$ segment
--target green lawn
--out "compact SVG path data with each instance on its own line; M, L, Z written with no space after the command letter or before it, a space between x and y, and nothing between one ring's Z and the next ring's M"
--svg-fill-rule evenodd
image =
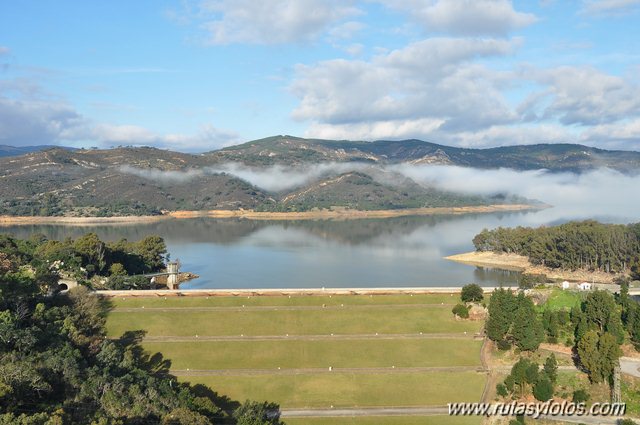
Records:
M570 290L563 290L558 288L554 288L550 296L545 303L540 306L541 309L559 310L563 309L568 310L575 306L579 306L584 297L584 293Z
M339 423L342 425L480 425L482 421L481 417L438 416L406 416L402 417L394 416L377 416L373 417L356 417L322 418L284 418L285 425L326 425Z
M146 329L149 336L191 336L198 335L215 336L250 335L254 336L275 335L307 335L397 333L449 333L476 332L481 329L482 323L478 321L455 321L449 307L435 306L423 308L410 307L385 308L367 307L336 309L304 310L268 310L192 311L186 310L126 312L118 311L110 312L107 328L109 336L118 336L128 330Z
M380 334L380 339L367 339L277 340L193 341L176 342L144 341L145 350L159 352L170 361L172 370L197 369L277 369L387 367L478 366L481 342L470 339L438 338L414 339L397 337L385 339L384 334L455 333L476 333L482 328L482 321L456 321L451 312L451 305L458 301L458 295L439 294L435 295L334 296L226 297L122 298L112 300L115 308L131 308L135 311L114 310L108 315L107 328L110 336L115 337L129 330L146 330L148 336L237 336L334 335ZM411 406L444 405L449 402L479 400L487 376L473 371L383 372L356 373L328 371L315 373L202 376L179 376L180 380L207 385L217 392L239 401L247 399L275 401L284 408L303 407ZM443 422L430 417L357 418L355 423L397 424L404 423L467 425L478 423L474 418L441 418ZM293 419L291 423L324 423L327 419ZM322 306L334 308L290 309L285 307ZM263 309L245 309L249 306L275 307ZM203 310L202 307L224 307L217 310Z
M366 305L419 304L455 304L459 302L459 294L427 294L401 295L321 295L307 296L303 295L293 296L230 296L210 297L202 296L160 297L120 297L110 298L115 308L122 307L134 308L143 306L147 308L170 307L239 307L243 305L250 306L320 306L324 304L328 306L351 305Z
M392 367L474 366L480 364L479 354L482 341L456 339L424 339L386 340L357 340L317 341L294 340L286 341L241 341L209 342L144 342L144 348L150 352L160 352L172 362L172 369L221 369L244 368L274 369L279 367L286 368L321 368Z
M470 402L479 401L483 388L486 375L474 372L442 372L371 374L337 373L286 375L222 376L180 377L181 380L209 386L219 393L224 394L236 400L267 400L279 403L282 408L316 408L325 407L406 406L445 405L450 402Z

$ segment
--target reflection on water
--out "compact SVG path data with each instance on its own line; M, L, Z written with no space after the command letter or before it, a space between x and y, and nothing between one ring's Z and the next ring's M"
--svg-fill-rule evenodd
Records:
M238 219L209 219L171 220L131 225L78 226L38 225L4 227L0 231L26 238L35 233L41 233L52 239L75 238L87 232L95 232L104 240L117 240L122 238L137 240L151 234L158 234L165 238L172 258L181 260L184 270L199 274L201 278L185 284L185 288L395 287L412 286L457 286L472 282L486 286L511 285L516 282L519 273L470 266L443 260L444 256L472 250L471 238L483 228L516 225L527 219L527 212L482 215L406 217L339 221L328 220L308 221L257 221Z

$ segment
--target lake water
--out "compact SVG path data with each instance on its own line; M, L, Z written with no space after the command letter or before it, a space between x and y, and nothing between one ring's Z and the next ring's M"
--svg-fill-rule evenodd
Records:
M458 286L474 282L484 286L511 285L517 282L518 273L465 265L442 259L449 255L473 250L472 237L486 227L551 224L568 220L559 211L552 209L532 212L432 216L340 221L257 221L238 219L207 219L169 220L148 224L71 227L55 225L16 226L0 228L0 233L11 233L24 239L37 232L53 239L75 238L89 231L97 233L101 239L110 241L125 238L134 241L151 234L157 234L165 238L172 259L180 259L182 270L199 274L200 278L183 284L181 288L280 288Z

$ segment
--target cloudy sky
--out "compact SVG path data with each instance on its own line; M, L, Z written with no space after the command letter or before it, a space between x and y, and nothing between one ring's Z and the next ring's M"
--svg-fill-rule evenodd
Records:
M143 144L189 151L201 151L281 133L309 137L371 140L417 138L456 146L477 147L546 142L575 142L605 148L640 149L640 0L288 0L231 0L41 1L5 1L0 4L0 144L15 145L52 144L105 147L132 144Z

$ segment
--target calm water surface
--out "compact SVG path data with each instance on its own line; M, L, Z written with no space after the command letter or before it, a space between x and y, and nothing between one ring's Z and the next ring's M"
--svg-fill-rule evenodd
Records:
M75 227L71 226L45 225L16 226L0 228L0 233L9 233L25 238L34 233L42 233L52 239L77 237L89 231L95 232L104 240L137 240L152 233L165 237L172 259L180 259L183 270L199 274L200 278L184 284L183 288L298 288L345 287L458 286L473 282L486 286L515 284L519 273L465 265L445 260L444 256L473 250L472 237L483 229L504 226L553 224L567 220L544 211L454 216L437 216L339 221L256 221L237 219L206 219L170 220L148 224Z

